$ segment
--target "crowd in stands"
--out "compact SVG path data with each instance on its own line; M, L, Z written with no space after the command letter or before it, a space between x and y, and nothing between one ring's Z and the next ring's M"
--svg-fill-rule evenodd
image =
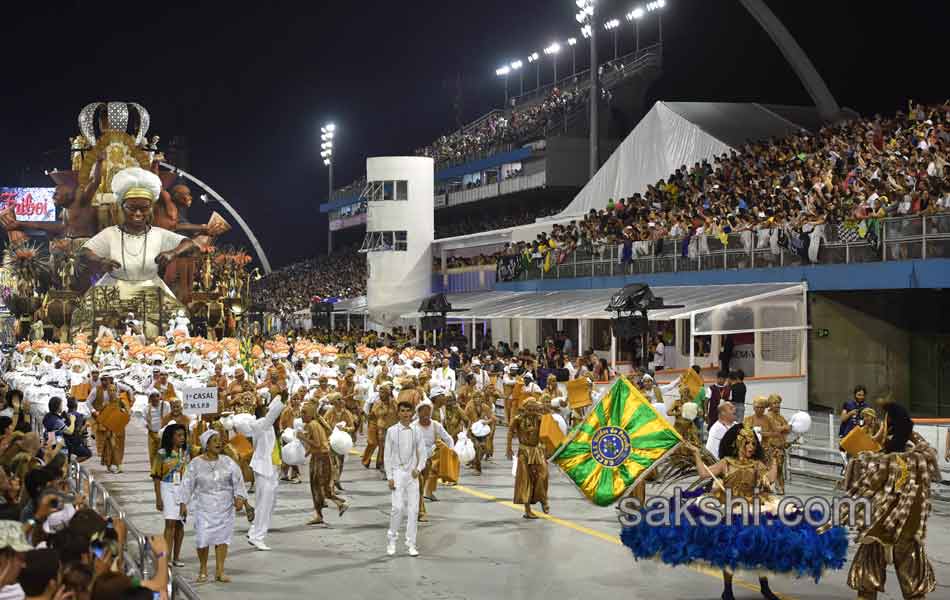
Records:
M252 293L254 303L261 306L268 311L284 316L296 311L309 308L312 297L347 299L365 295L367 275L366 260L365 256L352 247L333 254L300 261L276 270L255 283Z
M496 151L507 145L526 142L543 135L546 130L561 123L564 117L571 113L586 102L586 93L575 89L565 91L555 87L546 98L538 103L514 108L510 112L493 114L473 126L439 138L431 145L416 150L416 155L432 157L437 164L454 163L480 156Z
M831 238L877 245L880 241L880 218L950 211L950 171L947 167L950 142L950 103L927 105L910 102L908 109L888 118L855 119L823 127L817 134L804 131L796 135L747 144L712 160L681 167L667 178L628 198L608 199L605 209L593 210L581 220L554 225L550 233L540 234L535 241L512 244L494 256L517 256L546 268L580 248L591 252L611 246L618 247L621 262L632 261L635 257L670 251L663 243L673 238L684 258L708 252L710 243L731 247L735 244L750 252L755 249L792 252L805 263L816 263L822 243Z

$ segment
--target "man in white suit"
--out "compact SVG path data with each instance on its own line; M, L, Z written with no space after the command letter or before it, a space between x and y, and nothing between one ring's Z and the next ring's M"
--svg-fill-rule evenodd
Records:
M263 542L268 531L276 501L276 494L278 486L280 461L279 456L275 459L276 435L274 429L274 425L283 410L286 388L279 395L272 400L265 416L255 420L252 425L254 449L250 465L255 477L255 516L254 521L247 535L248 543L259 550L266 551L272 549Z
M387 429L384 450L384 464L389 487L391 491L391 511L388 535L387 555L395 555L400 523L406 517L406 528L405 539L409 555L414 557L419 555L416 546L417 522L419 511L420 492L419 485L419 474L426 462L425 447L422 435L412 425L414 410L410 402L404 401L398 404L399 422Z

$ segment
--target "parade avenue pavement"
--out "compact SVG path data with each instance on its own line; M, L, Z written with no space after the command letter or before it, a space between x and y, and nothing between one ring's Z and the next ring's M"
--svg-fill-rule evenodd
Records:
M301 485L281 481L271 530L265 541L273 550L265 553L249 546L244 536L250 524L239 514L226 566L233 583L193 584L197 571L193 524L188 522L181 557L186 564L181 570L204 600L231 600L309 598L453 600L474 599L546 600L582 598L620 598L632 600L719 598L723 588L719 571L694 567L670 567L650 561L635 561L630 551L620 543L616 508L601 508L588 503L556 467L551 467L550 492L551 514L535 521L521 519L522 508L511 503L512 486L511 463L504 456L506 429L498 427L494 462L485 463L482 477L463 467L459 486L438 486L438 502L426 502L429 522L419 524L417 559L407 556L401 535L396 556L386 556L390 495L381 473L363 468L357 455L347 456L341 482L351 507L341 519L332 504L324 512L329 528L306 526L313 513L305 466ZM146 436L142 427L130 424L123 474L106 474L95 457L86 464L124 508L128 519L144 532L161 534L163 523L157 510L146 455ZM770 576L771 587L782 599L854 599L855 593L846 586L847 568L826 574L817 585L811 579ZM950 508L938 502L928 524L927 550L939 583L932 598L950 598ZM798 477L787 485L787 492L803 498L831 494L830 483ZM736 598L760 598L755 573L740 573L736 578ZM901 598L893 568L888 570L887 592L879 600Z

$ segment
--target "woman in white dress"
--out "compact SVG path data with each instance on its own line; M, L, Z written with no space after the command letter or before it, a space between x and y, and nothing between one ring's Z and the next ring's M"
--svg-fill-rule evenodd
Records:
M208 580L207 565L210 546L214 545L216 565L215 581L226 583L231 580L224 575L224 565L234 528L236 510L244 509L247 495L240 467L230 458L222 454L223 441L215 430L207 430L200 438L203 454L191 461L183 479L180 490L180 515L185 518L188 511L187 504L192 504L196 534L196 543L199 562L198 583Z

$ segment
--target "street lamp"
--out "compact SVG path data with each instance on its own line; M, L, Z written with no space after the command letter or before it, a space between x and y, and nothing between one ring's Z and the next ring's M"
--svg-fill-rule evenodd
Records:
M522 69L524 63L520 60L517 60L510 63L511 70L515 71L519 71L519 77L520 81L519 86L519 95L524 95L524 73Z
M554 42L544 49L544 53L548 55L552 56L554 69L554 81L557 82L558 81L557 70L557 56L560 51L561 47L557 42Z
M635 43L636 53L639 53L640 46L639 33L639 23L645 13L644 9L641 7L637 7L626 15L627 20L633 22L635 26Z
M571 47L572 55L572 76L576 75L576 47L577 41L576 37L572 37L567 40L568 45Z
M539 59L541 58L537 52L533 52L532 54L528 56L528 63L535 63L536 69L536 89L540 87L540 70L539 72L540 64Z
M506 108L508 105L509 91L508 87L509 79L509 74L511 70L510 66L505 65L496 69L496 76L504 77L505 83L505 100L504 104Z
M604 28L609 31L613 31L614 43L614 59L616 60L618 56L618 30L620 23L619 19L614 18L609 20L604 23Z

